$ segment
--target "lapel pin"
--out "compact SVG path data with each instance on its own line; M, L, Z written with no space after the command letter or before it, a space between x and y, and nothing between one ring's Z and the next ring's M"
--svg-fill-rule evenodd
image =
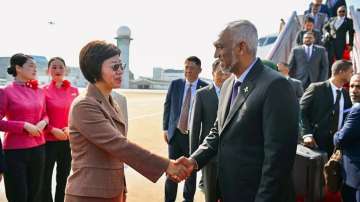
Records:
M247 86L244 88L244 92L247 93L249 90Z

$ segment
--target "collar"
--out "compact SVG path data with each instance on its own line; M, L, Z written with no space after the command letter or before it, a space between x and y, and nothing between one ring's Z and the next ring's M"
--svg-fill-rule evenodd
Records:
M72 85L71 84L68 80L63 80L61 86L59 87L67 89L68 88ZM51 84L54 88L57 88L56 83L56 82L57 81L53 80L52 79Z
M345 16L341 17L339 16L338 15L336 19L338 20L342 20L341 21L345 19Z
M311 50L313 48L313 44L312 44L308 46L304 44L303 45L304 48L309 47Z
M332 89L332 91L335 91L335 93L337 89L338 90L342 91L342 88L339 88L334 85L330 79L329 82Z
M25 86L25 83L27 82L14 80L13 83L14 85Z
M215 87L216 91L220 91L221 87L220 87L215 84L215 82L213 82L213 86Z
M191 84L193 88L195 86L196 88L199 80L200 79L196 79L194 82L190 83L187 79L185 79L186 83L185 81L185 85L190 85Z
M107 100L103 94L101 92L94 84L90 83L89 82L87 89L87 95L91 97L93 97L101 103Z
M29 80L25 82L24 81L20 81L14 80L13 83L14 85L23 86L33 89L36 89L34 90L38 89L39 85L37 80Z
M257 62L258 58L255 58L254 60L245 71L241 74L239 78L235 77L238 82L239 80L242 84L243 82L250 71L253 67L256 62Z

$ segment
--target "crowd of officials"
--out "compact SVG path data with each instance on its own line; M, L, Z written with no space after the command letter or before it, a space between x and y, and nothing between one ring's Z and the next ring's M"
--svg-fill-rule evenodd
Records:
M360 127L356 125L360 120L356 107L360 100L359 88L360 74L354 74L353 66L349 59L353 44L354 32L352 19L347 18L346 1L328 1L326 5L322 4L322 0L313 0L303 15L303 28L296 37L296 46L292 50L288 61L284 61L277 64L277 70L288 80L297 99L300 110L299 122L298 142L316 150L326 152L328 157L332 155L335 145L343 150L344 154L343 174L344 184L341 191L344 202L360 201L359 183L360 181L358 155L360 150L355 148L360 146ZM164 120L163 127L165 140L169 146L169 158L175 159L184 156L196 161L196 156L199 151L206 150L217 150L217 154L202 168L202 176L199 186L204 193L206 202L215 202L222 199L226 201L259 201L256 194L247 199L241 197L241 193L234 193L235 197L228 196L225 200L220 177L224 177L220 168L225 167L223 160L220 164L220 149L208 143L215 140L219 147L236 139L225 140L224 130L218 125L221 121L223 114L231 114L232 105L225 101L219 103L219 99L225 99L230 94L232 104L234 92L221 94L223 83L229 76L220 63L225 61L216 60L213 65L213 76L214 82L202 88L203 82L197 77L201 71L201 64L200 59L191 56L185 60L185 79L174 80L169 88L164 106ZM194 194L196 189L196 176L193 172L185 181L183 193L184 201L193 201ZM165 201L172 202L176 200L177 184L168 179L165 184ZM231 68L230 71L236 75L235 81L228 81L234 88L238 88L236 80L240 80L240 87L243 78L256 62L255 58L239 77ZM242 155L246 147L235 150L239 156L233 159L229 156L223 158L231 164L229 172L236 168L236 162L242 159ZM218 41L214 43L215 49L215 58L224 59L219 55L222 45ZM240 110L234 113L241 119L245 119ZM284 102L281 110L285 110L290 103ZM239 187L242 187L241 182L247 182L245 177L238 182ZM247 187L243 190L239 188L237 192L244 192L251 188ZM218 132L219 140L210 135ZM239 136L244 136L245 130L237 132ZM223 189L237 185L231 183ZM256 140L248 141L248 143L254 145ZM257 130L253 129L251 133L255 136ZM237 172L244 172L244 168L239 168ZM247 91L253 88L248 86L243 91ZM188 123L183 125L184 117ZM256 155L250 151L248 155ZM203 141L207 138L212 141ZM280 122L288 122L284 119ZM185 125L187 130L182 129ZM218 75L222 75L220 80ZM250 110L248 106L243 106ZM257 113L256 109L252 113ZM242 165L248 167L251 165ZM191 102L190 106L187 102Z
M124 172L124 162L155 183L165 172L167 176L165 183L165 202L176 201L178 182L185 180L183 195L184 201L193 202L196 189L196 171L202 170L201 186L207 202L261 202L290 202L295 200L292 177L292 169L298 143L326 152L330 156L334 149L334 145L343 151L343 183L341 195L344 202L360 202L360 74L354 74L352 63L344 58L345 53L352 49L354 32L351 19L347 18L345 1L329 0L327 6L318 0L313 0L304 18L304 30L300 31L296 40L299 45L292 50L289 61L277 64L277 71L265 66L256 55L258 40L256 27L246 19L229 23L214 43L216 59L212 67L213 82L209 84L198 78L201 71L201 60L195 56L187 57L184 63L185 79L172 80L165 99L163 121L164 139L168 145L168 158L157 155L126 139L128 125L126 99L112 90L120 87L124 69L120 57L121 52L115 45L100 41L89 42L81 49L79 61L81 71L90 84L82 95L65 78L67 68L64 60L59 57L50 58L48 65L48 72L52 82L44 86L38 86L36 79L36 65L32 57L21 53L11 56L8 73L14 77L14 81L0 90L0 130L5 132L0 157L0 170L4 177L6 196L9 202L63 202L126 202L126 182ZM51 195L52 176L56 162L56 196Z

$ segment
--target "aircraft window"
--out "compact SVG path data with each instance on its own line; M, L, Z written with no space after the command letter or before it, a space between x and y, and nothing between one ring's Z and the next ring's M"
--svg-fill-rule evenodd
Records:
M272 37L269 37L268 40L267 40L265 45L267 45L271 44L275 42L277 38L276 36Z
M263 46L266 39L267 38L263 37L261 38L260 38L258 42L258 46Z

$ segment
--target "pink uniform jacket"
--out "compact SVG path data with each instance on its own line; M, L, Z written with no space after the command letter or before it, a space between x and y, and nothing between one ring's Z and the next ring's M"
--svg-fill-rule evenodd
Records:
M25 86L25 84L15 81L4 88L0 90L0 131L5 131L5 137L3 143L3 150L16 149L25 149L43 145L45 142L44 133L40 136L36 137L31 136L24 128L25 122L36 124L42 120L48 121L46 110L45 95L42 89L39 88L35 89ZM7 120L2 120L5 116Z

